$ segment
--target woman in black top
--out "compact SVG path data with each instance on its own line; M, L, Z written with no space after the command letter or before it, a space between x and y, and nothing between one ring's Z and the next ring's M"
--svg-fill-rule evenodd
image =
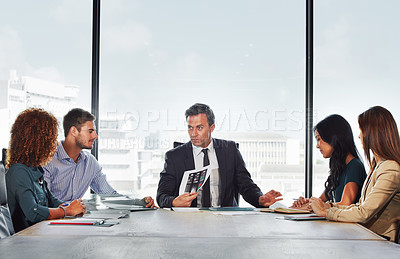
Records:
M352 131L348 122L340 115L335 114L327 117L318 123L314 128L315 137L317 142L316 146L320 151L324 158L329 158L329 175L325 183L325 189L319 198L324 202L331 202L343 205L348 205L357 202L360 198L362 186L366 177L365 169L355 145ZM306 207L309 200L300 196L299 200L294 202L293 207L297 208Z

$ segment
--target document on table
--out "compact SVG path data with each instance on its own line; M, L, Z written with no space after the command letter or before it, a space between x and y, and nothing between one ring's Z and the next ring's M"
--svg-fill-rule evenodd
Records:
M108 196L110 197L106 197L102 198L101 202L108 207L112 209L123 210L137 211L142 210L153 210L156 208L151 208L145 207L146 205L146 201L145 203L144 199L132 198L124 196L118 196L114 197L112 196Z
M200 210L219 211L253 211L257 210L257 209L250 207L210 207L208 208L200 208Z
M85 218L92 218L97 219L101 218L108 219L117 219L130 217L129 216L130 211L128 210L111 210L107 209L105 210L91 211L87 213L82 217Z
M256 208L236 207L224 207L220 208L210 208L209 210L212 214L221 215L237 216L240 215L254 215L259 214L260 209Z
M264 208L259 210L262 212L274 212L278 213L293 214L309 214L310 212L311 211L298 209L292 208L278 207L276 208Z
M171 210L177 212L200 212L199 208L195 207L172 207Z
M194 170L185 171L183 175L179 190L179 195L181 195L185 193L193 193L198 192L209 178L211 170L209 170L210 166L207 166L202 168Z
M315 214L311 214L309 215L285 215L284 218L286 220L302 221L311 220L326 220L326 218L321 216L319 216Z

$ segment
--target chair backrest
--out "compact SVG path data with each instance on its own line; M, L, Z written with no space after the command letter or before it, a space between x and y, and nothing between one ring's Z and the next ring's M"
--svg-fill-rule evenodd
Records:
M5 167L6 160L7 156L7 150L8 149L4 148L2 150L2 160L1 161L4 167Z
M14 230L12 221L10 213L7 204L7 193L6 188L5 173L5 169L3 163L5 163L6 162L2 160L0 164L0 239L14 234Z
M185 143L174 141L173 144L174 149L175 148Z
M175 148L179 146L185 144L181 142L174 141L173 143L173 147ZM237 148L239 149L239 143L236 143Z
M0 206L3 206L7 205L7 194L6 190L5 173L5 169L3 165L3 163L1 163L0 166Z

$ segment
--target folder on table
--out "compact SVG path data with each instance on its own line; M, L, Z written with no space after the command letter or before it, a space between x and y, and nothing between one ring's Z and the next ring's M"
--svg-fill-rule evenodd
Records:
M55 220L49 222L50 225L78 225L97 226L111 226L119 223L119 221L115 220L96 219L92 218L77 218L73 219Z

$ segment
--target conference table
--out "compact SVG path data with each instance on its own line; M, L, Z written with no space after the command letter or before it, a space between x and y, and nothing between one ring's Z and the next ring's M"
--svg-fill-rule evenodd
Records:
M50 225L48 220L38 223L18 233L11 237L0 240L0 258L165 258L375 258L400 258L400 246L392 242L387 241L359 224L333 222L325 220L301 221L284 220L282 214L256 211L209 211L205 210L195 211L190 210L174 211L167 209L149 210L128 212L127 217L118 219L120 223L109 227L72 225ZM124 215L124 211L115 210L115 214Z

